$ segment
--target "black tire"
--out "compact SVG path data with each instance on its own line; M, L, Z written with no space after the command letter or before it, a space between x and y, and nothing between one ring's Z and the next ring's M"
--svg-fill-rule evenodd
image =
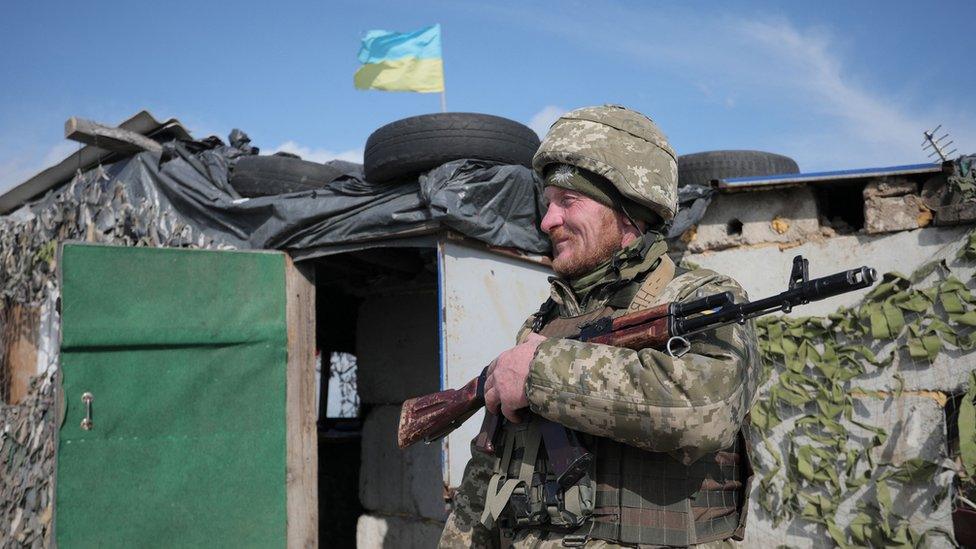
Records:
M367 140L364 156L365 177L368 181L380 183L407 180L450 161L467 158L494 161L531 167L531 160L541 141L533 130L515 121L491 115L471 113L438 113L407 118L386 125L373 132Z
M762 151L740 150L721 150L687 154L678 157L678 177L679 187L689 184L700 185L709 185L711 180L740 177L799 173L798 164L792 159L782 155Z
M260 197L323 188L339 176L343 175L341 170L328 165L303 160L286 156L244 156L237 159L230 171L229 181L232 187L243 197Z

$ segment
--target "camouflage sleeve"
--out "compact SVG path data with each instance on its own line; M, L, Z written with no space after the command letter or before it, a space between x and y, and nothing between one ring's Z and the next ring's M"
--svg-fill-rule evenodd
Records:
M757 343L752 323L729 325L691 337L692 347L686 355L676 358L655 349L633 350L563 339L552 339L540 345L531 364L526 392L532 411L576 430L609 438L650 451L666 452L688 463L707 453L731 446L751 403L758 381ZM669 301L685 301L724 291L733 291L737 301L745 300L745 292L732 280L709 271L699 270L677 277L665 290L662 299Z
M441 548L457 548L490 549L497 548L498 532L489 530L481 524L480 520L487 494L487 487L493 473L493 458L475 450L472 442L471 458L466 466L461 483L454 495L453 502L453 509L447 520L438 545Z

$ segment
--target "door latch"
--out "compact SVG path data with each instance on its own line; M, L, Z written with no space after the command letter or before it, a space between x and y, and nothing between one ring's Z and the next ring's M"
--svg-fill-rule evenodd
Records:
M82 396L82 400L85 405L86 411L86 417L81 422L81 428L87 431L93 429L92 412L92 402L94 398L92 392L85 392Z

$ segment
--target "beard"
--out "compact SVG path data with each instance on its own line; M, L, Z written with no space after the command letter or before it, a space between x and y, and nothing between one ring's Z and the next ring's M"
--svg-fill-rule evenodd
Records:
M564 227L557 227L549 235L555 251L557 242L565 242L569 253L557 253L552 261L552 267L556 274L562 278L571 280L576 279L592 271L598 266L608 260L615 253L621 249L623 234L615 216L610 211L601 225L601 230L597 231L595 240L586 241L581 235L569 232Z

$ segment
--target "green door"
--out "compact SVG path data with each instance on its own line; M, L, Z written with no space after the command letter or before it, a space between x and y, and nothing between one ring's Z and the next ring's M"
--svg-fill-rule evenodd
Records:
M115 547L182 546L273 547L286 545L286 371L288 335L286 331L286 257L280 253L135 248L65 244L62 250L62 375L65 415L59 436L56 519L57 539L61 547ZM91 428L82 427L90 410ZM90 406L82 397L91 394Z

